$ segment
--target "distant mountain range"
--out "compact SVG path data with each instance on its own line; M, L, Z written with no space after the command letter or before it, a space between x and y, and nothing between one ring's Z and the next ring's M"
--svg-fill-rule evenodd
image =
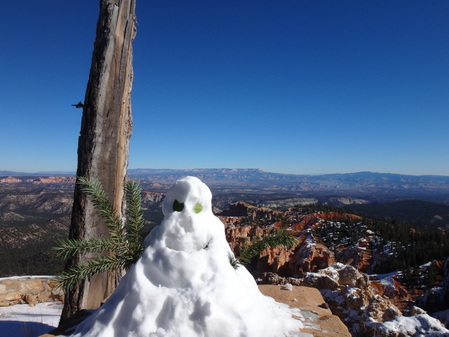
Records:
M317 197L325 195L347 196L365 199L371 201L394 201L408 199L418 199L449 204L449 176L424 175L418 176L386 173L364 172L341 174L301 175L265 172L258 169L188 169L184 170L174 169L130 169L128 173L129 177L138 179L153 190L164 191L180 177L188 175L197 176L210 186L214 193L276 193L289 194L297 196L312 196ZM0 178L7 176L33 176L58 175L69 176L75 174L66 172L25 173L5 171L0 171Z
M430 201L449 202L449 176L441 176L427 175L419 176L383 173L364 172L340 174L304 175L285 174L265 172L258 169L212 169L178 170L136 169L129 171L129 176L147 181L152 181L165 185L170 185L181 176L190 175L197 176L212 188L244 188L256 192L267 191L299 194L304 195L328 195L332 194L359 197L370 196L369 200L376 200L376 196L383 200L421 199Z

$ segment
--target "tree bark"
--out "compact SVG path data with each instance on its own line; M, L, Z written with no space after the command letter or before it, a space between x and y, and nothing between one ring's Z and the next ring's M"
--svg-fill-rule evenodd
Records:
M123 218L125 205L124 188L128 163L129 143L132 130L131 103L131 91L133 78L132 59L132 41L135 35L135 0L101 0L91 67L86 91L81 128L78 146L78 156L77 177L84 176L99 179L119 217ZM118 272L96 275L65 295L64 307L61 317L61 323L80 309L93 309L99 307L102 301L113 293L122 275ZM69 237L75 239L88 239L108 236L107 228L91 204L76 185L75 189ZM68 262L66 268L83 261L86 257L80 256Z

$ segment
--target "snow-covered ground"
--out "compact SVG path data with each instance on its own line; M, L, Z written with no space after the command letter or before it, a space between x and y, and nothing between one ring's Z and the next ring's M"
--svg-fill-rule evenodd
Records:
M55 328L58 324L62 308L62 302L51 302L49 303L40 303L32 307L26 304L15 305L6 307L0 307L0 337L36 337L46 333Z

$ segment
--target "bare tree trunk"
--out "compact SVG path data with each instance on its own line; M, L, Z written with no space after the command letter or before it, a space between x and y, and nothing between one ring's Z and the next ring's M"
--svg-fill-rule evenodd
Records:
M99 179L118 215L123 218L125 204L124 187L128 163L129 143L132 130L131 104L130 100L133 76L132 63L132 41L135 35L135 0L101 0L99 19L97 25L96 38L84 104L81 129L78 146L78 159L77 176L87 176ZM66 294L61 323L80 309L91 309L99 307L102 301L113 292L121 276L120 273L104 273L87 280L72 291ZM69 238L88 239L108 236L108 229L96 213L92 205L76 185ZM81 256L67 263L67 268L81 261Z

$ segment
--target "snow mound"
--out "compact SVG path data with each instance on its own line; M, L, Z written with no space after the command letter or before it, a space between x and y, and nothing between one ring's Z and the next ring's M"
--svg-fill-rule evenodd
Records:
M177 181L169 190L163 203L164 220L149 235L145 240L147 247L138 261L123 278L115 292L102 307L98 309L78 327L72 336L104 337L108 336L159 337L197 337L201 336L214 337L244 337L311 336L298 332L304 325L292 315L301 316L300 311L289 307L261 294L253 277L242 265L235 269L230 263L234 258L225 237L224 225L212 213L212 195L208 187L196 177L186 177Z

